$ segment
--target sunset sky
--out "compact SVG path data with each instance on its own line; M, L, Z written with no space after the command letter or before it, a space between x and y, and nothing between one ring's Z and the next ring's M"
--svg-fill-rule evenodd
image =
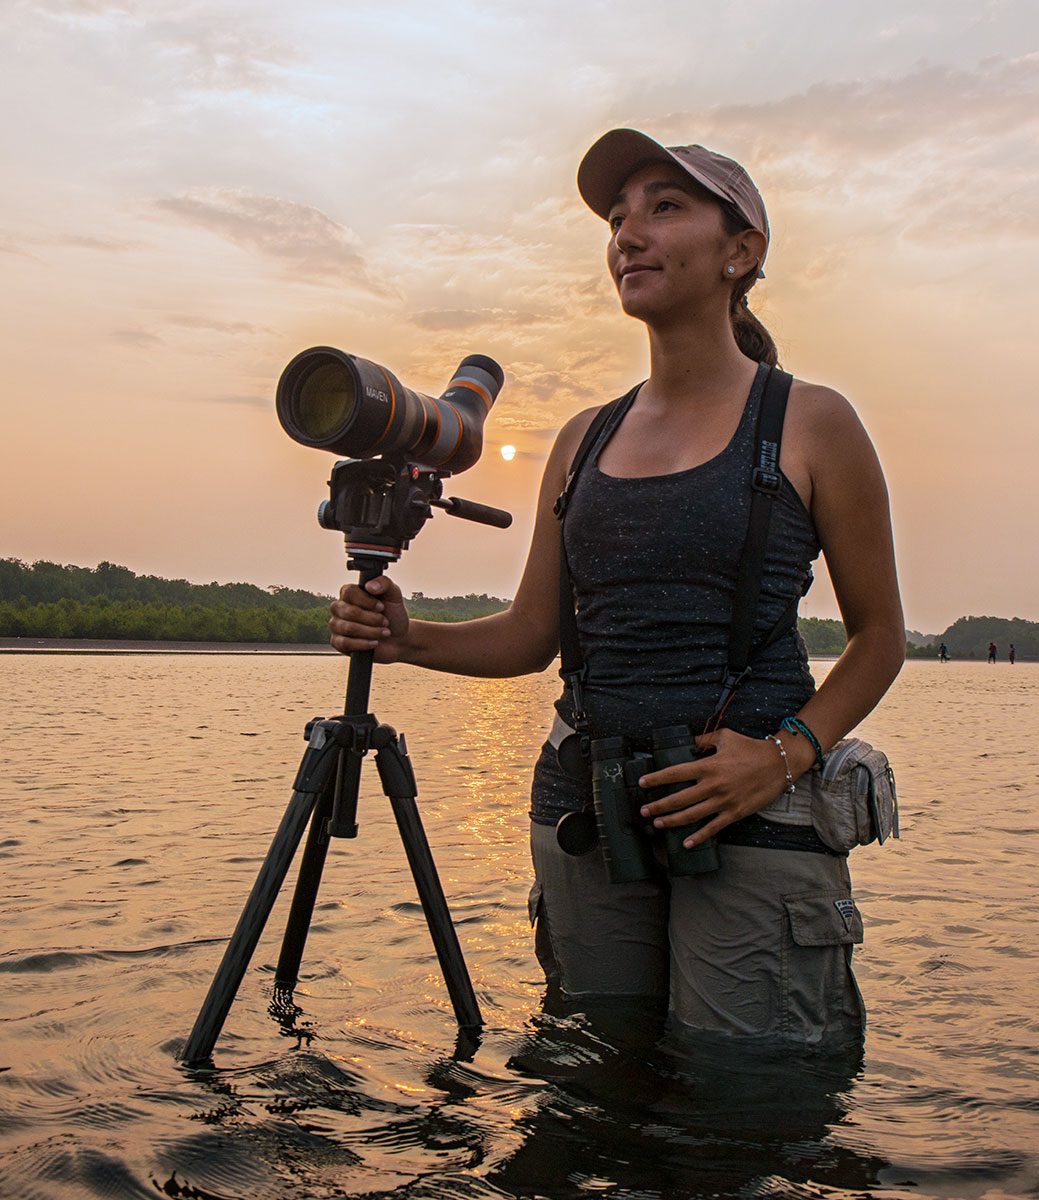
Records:
M530 0L249 3L237 0L6 0L0 81L3 433L0 442L0 555L92 565L105 559L161 576L335 589L345 576L341 539L315 524L332 457L290 442L276 421L272 396L283 365L304 346L329 343L387 364L409 386L439 394L464 354L487 353L502 363L508 380L488 424L484 458L446 490L514 511L508 533L436 516L395 572L407 590L512 595L524 560L538 478L555 430L575 411L623 392L646 371L644 329L622 315L604 269L605 226L579 201L573 177L584 149L607 128L633 125L670 144L699 141L743 161L763 191L774 229L767 280L753 291L754 306L776 337L787 369L847 394L874 438L888 473L908 625L932 633L965 613L1039 618L1039 405L1039 8L1033 0L742 0L646 0L636 5ZM836 616L832 594L822 580L803 611Z

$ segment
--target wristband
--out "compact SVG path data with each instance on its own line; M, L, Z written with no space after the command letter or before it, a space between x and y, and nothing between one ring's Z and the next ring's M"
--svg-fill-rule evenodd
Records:
M800 734L804 735L813 748L819 768L825 768L826 762L826 757L817 738L810 728L797 717L785 717L780 724L780 729L787 731L796 736Z
M786 786L783 793L792 794L795 790L795 783L791 773L787 754L780 738L773 734L765 735L765 740L770 741L777 746L783 762L783 766L786 776Z

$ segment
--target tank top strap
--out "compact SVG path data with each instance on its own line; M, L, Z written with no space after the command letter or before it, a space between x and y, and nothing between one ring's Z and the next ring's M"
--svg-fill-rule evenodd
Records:
M742 459L748 459L753 455L758 416L769 372L769 365L761 362L751 386L745 406L735 433L724 453Z

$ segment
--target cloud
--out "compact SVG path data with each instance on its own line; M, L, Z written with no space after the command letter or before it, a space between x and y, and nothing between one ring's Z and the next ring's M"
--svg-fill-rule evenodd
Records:
M719 106L701 113L674 113L653 128L665 141L684 140L690 127L703 131L704 141L747 164L769 198L791 207L865 211L871 224L924 240L954 236L982 240L1007 230L1029 238L1039 237L1039 224L1033 219L1039 200L1039 158L1033 151L1039 127L1039 52L1015 58L989 57L972 70L924 64L899 77L822 83L770 103Z
M111 340L126 346L137 349L150 349L164 344L163 339L158 335L144 329L124 329L114 331L110 334Z
M275 332L268 327L244 321L231 321L190 314L174 314L165 318L169 324L183 328L226 335L269 335Z
M34 0L31 7L36 11L43 12L59 19L78 20L85 20L132 14L136 11L137 7L133 0ZM29 8L28 4L23 3L22 7Z
M813 155L843 163L867 157L870 161L887 158L912 146L956 144L960 139L1005 135L1008 131L1039 123L1039 52L1013 59L989 58L972 71L954 67L922 65L901 77L817 84L777 101L753 105L727 105L694 116L709 123L712 134L730 137L753 148L756 162L795 163ZM689 129L692 114L674 114L664 121L666 135Z
M244 394L226 394L224 395L214 395L198 398L196 402L226 406L241 406L262 409L269 409L273 406L270 398L256 395Z
M547 244L522 238L506 232L490 232L444 224L434 225L399 223L392 230L392 240L399 255L408 260L416 256L431 267L436 266L446 274L455 272L462 263L467 271L485 277L494 271L511 271L519 264L542 261Z
M453 309L429 310L412 314L411 321L421 328L436 331L460 331L508 324L509 328L543 325L549 322L545 314L494 308L480 309Z
M31 260L40 261L37 256L16 243L7 239L0 239L0 254L6 254L14 256L27 258Z
M67 247L118 253L142 247L146 243L121 239L96 237L88 235L68 234L59 234L47 239L46 244Z
M156 207L185 223L205 229L233 244L276 262L296 281L318 285L350 287L383 297L392 294L389 289L371 279L355 234L315 208L292 201L236 189L206 188L156 200Z
M168 50L185 60L185 78L197 86L213 90L263 92L280 85L287 72L299 59L298 53L287 44L236 22L228 27L220 28L209 20L201 21L195 15L182 20L150 22L148 33Z
M514 361L509 364L508 403L500 405L496 410L496 420L499 428L537 430L560 426L560 412L569 413L602 402L603 397L597 380L562 369L550 369L535 361Z
M289 69L297 65L300 55L292 45L244 23L236 14L220 12L214 4L175 4L165 0L148 0L147 5L136 0L36 0L31 9L66 25L132 37L137 48L145 47L172 60L178 79L206 90L264 92L282 83Z

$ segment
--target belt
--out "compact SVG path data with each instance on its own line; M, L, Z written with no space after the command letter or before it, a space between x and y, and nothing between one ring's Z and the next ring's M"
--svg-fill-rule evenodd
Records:
M790 850L826 854L838 857L847 857L825 845L812 825L780 824L769 820L756 813L726 827L717 834L717 841L725 844L779 850Z

